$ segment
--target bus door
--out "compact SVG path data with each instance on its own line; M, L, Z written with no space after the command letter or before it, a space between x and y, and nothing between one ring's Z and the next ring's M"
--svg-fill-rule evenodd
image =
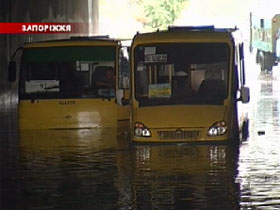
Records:
M249 88L245 86L246 82L245 78L245 74L244 53L244 48L243 43L236 45L235 64L236 83L237 97L236 95L237 101L237 121L238 121L240 137L244 140L248 138L249 134L249 115L248 117L249 109L248 111L249 107L250 106L246 105L250 100L250 97Z
M119 56L118 71L117 75L118 75L117 79L116 92L116 98L118 117L117 116L118 122L118 127L121 132L129 128L130 109L129 100L129 93L130 95L129 86L130 75L129 66L129 47L127 46L121 46L119 50Z

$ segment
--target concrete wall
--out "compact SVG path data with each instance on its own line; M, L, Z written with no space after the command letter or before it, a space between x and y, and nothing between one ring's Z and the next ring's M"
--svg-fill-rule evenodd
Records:
M98 0L0 0L0 22L70 22L68 23L74 22L89 23L88 28L80 34L74 34L77 35L87 35L98 34ZM0 94L10 89L15 87L7 82L7 66L11 56L18 47L22 46L24 42L33 41L52 39L66 38L72 35L70 34L54 34L56 35L48 34L0 34Z

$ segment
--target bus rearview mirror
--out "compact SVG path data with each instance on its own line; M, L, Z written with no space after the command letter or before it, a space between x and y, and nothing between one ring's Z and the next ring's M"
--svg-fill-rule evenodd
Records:
M241 99L242 103L248 103L250 100L250 91L248 87L241 87L241 91L240 89L241 95Z

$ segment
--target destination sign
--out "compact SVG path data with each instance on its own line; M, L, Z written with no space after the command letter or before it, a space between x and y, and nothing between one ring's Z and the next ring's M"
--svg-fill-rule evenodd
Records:
M145 55L145 63L160 63L167 62L167 54L152 54L148 55Z

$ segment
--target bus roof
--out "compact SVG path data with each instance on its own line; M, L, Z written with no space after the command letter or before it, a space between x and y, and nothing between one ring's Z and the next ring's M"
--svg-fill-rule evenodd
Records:
M237 28L215 28L215 26L214 25L210 25L208 26L170 26L168 27L168 31L199 31L218 32L232 32L238 30Z
M88 36L82 37L72 37L68 39L63 39L49 40L43 41L31 42L25 43L24 48L43 47L52 47L71 46L115 46L120 45L120 41L115 39L109 38L109 36Z
M134 37L133 41L138 44L155 43L160 43L181 42L228 42L232 41L233 33L239 29L235 28L214 28L214 26L198 26L200 27L192 26L172 26L168 28L168 30L152 32L148 33L137 33Z

